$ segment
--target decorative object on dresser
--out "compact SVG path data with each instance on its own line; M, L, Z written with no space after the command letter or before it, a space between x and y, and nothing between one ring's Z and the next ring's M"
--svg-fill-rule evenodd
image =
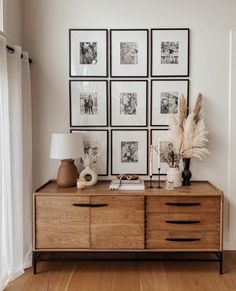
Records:
M168 260L172 253L195 253L195 260L198 253L216 255L216 259L211 259L220 263L220 273L223 273L223 193L209 182L194 182L187 188L179 188L169 191L164 188L158 189L149 189L137 191L129 191L109 190L110 181L99 181L97 185L85 188L82 192L75 187L59 189L54 181L50 181L35 192L33 198L34 224L33 237L33 270L36 274L37 262L44 259L47 252L58 252L99 253L110 252L135 253L135 260L141 252L144 259L144 253L162 253L162 261L165 257L163 253L168 253Z
M108 77L108 29L69 29L69 54L70 58L69 61L69 65L70 77Z
M148 77L148 29L110 29L110 67L111 77Z
M77 133L52 133L51 143L50 158L53 159L61 159L61 164L58 170L57 179L57 185L61 187L71 187L76 186L78 174L78 171L74 163L74 159L78 158L83 156L83 143L82 136Z
M97 162L99 153L94 153L92 148L90 147L87 154L86 152L85 154L84 165L85 169L81 171L80 175L80 179L84 179L84 182L86 186L91 186L96 184L98 180L98 176L96 172L92 168L93 164Z
M190 165L190 158L193 157L203 160L209 152L207 148L208 138L208 133L203 115L203 98L201 94L199 94L196 100L195 105L192 112L187 117L188 107L187 109L186 99L182 96L180 99L180 103L179 112L178 116L170 116L170 131L175 150L178 156L183 159L184 166L184 170L182 174L183 180L183 185L188 186L190 185L191 173L189 169Z
M186 28L162 28L158 29L151 29L151 77L185 77L189 76L189 38L190 30Z

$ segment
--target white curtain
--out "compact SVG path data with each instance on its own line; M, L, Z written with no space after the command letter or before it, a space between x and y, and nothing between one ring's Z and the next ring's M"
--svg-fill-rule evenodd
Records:
M23 273L25 268L31 266L31 252L32 248L31 229L32 217L31 213L32 189L32 159L31 116L30 71L27 53L23 53L23 59L21 59L21 47L14 46L15 51L12 55L6 51L6 38L0 34L0 290L4 289L7 283Z

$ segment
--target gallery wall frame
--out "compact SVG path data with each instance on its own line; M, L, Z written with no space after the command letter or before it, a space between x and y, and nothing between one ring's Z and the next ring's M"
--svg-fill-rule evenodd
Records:
M189 66L190 44L190 28L152 28L151 31L151 77L189 77Z
M111 132L111 175L127 174L146 175L148 174L148 134L148 129L112 129Z
M148 123L148 80L130 80L125 79L121 80L110 80L110 127L147 127Z
M94 166L94 168L98 176L108 176L109 170L109 130L105 129L82 129L78 128L76 129L72 129L71 128L70 133L74 132L81 133L82 135L85 151L86 152L89 147L92 147L93 151L95 151L94 154L98 153L98 161Z
M186 99L187 107L189 107L189 86L190 82L189 79L162 79L151 79L151 85L150 118L150 125L160 127L169 127L168 120L171 114L177 114L179 109L179 98L182 94ZM163 103L166 102L166 104Z
M70 126L71 128L80 127L108 127L108 80L99 80L101 79L94 80L86 79L78 80L69 80L69 102Z
M149 29L110 29L110 73L111 77L130 78L143 78L148 77L149 73Z
M108 77L108 29L69 29L69 73L70 77L92 77L97 78Z

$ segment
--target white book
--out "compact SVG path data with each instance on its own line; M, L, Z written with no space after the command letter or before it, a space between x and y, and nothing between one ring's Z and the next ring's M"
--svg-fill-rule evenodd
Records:
M133 184L129 183L125 184L126 183L120 183L113 180L110 185L110 189L127 190L145 190L145 185L143 180L139 180L141 181L138 183Z

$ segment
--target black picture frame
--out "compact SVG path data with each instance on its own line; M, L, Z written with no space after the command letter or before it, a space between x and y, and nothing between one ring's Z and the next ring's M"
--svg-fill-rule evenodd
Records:
M109 144L109 130L107 129L89 129L79 128L73 129L75 128L71 129L70 128L70 133L75 132L106 132L106 139L105 144L106 142L107 151L105 152L106 156L106 161L105 166L106 164L106 169L104 174L99 174L98 172L98 176L108 176L109 172L109 156L110 158L109 151L110 153Z
M110 29L110 74L111 78L145 78L149 76L149 29ZM146 51L147 49L146 55L147 53L146 66L146 74L140 75L114 75L113 72L113 66L112 57L113 53L112 46L112 33L118 31L124 31L122 32L131 31L145 31L147 35L147 40L146 47L147 45Z
M149 91L148 84L148 80L142 80L138 79L138 80L118 79L120 80L110 80L110 127L122 127L120 128L127 127L147 127L148 125L148 89ZM144 112L146 116L145 119L145 123L143 124L129 124L123 125L125 124L113 124L113 113L112 107L113 101L111 101L115 98L113 98L112 89L112 84L118 83L122 83L120 82L129 83L127 82L134 83L144 83L146 87L145 92L146 95L145 96L146 101L145 104L146 108L145 112Z
M190 57L190 29L188 28L152 28L151 31L151 77L166 77L164 78L173 77L189 77L190 65L189 59ZM153 56L154 52L153 45L153 32L156 31L186 31L187 33L187 54L186 58L187 62L186 67L186 73L184 74L154 74L153 71Z
M108 87L108 80L104 80L98 79L94 80L88 79L78 79L80 80L75 79L71 79L70 81L69 79L69 112L70 126L71 128L84 127L108 127ZM105 124L96 124L98 123L92 124L73 124L72 117L72 95L72 83L76 83L77 82L89 82L93 83L97 82L100 83L104 82L106 84L106 88L105 90L106 94L105 98L106 102L105 111L105 117L106 121Z
M183 96L186 97L187 104L187 108L189 108L189 96L190 80L188 79L152 79L151 82L151 88L150 105L150 126L155 127L169 127L169 125L167 124L157 124L153 122L153 108L154 110L153 103L153 86L154 82L186 82L187 89L186 87L187 96Z
M128 174L145 175L143 176L148 175L149 159L148 161L149 153L149 147L148 149L149 141L149 130L147 129L125 129L121 128L123 129L112 129L111 132L111 175ZM146 133L146 143L145 141L146 148L146 152L145 156L146 160L146 166L144 171L142 172L129 172L124 173L113 171L113 163L114 165L113 158L114 158L113 151L114 136L113 135L114 132L141 132Z
M76 29L73 28L69 29L69 75L70 77L89 78L103 78L108 77L108 70L109 66L108 59L108 29ZM86 31L90 32L93 31L97 32L101 31L105 32L106 37L106 41L105 48L106 46L105 60L106 62L105 67L106 71L105 74L98 75L100 74L92 75L76 74L72 74L72 43L71 45L72 39L72 32L76 32L74 31L82 31L82 32Z

